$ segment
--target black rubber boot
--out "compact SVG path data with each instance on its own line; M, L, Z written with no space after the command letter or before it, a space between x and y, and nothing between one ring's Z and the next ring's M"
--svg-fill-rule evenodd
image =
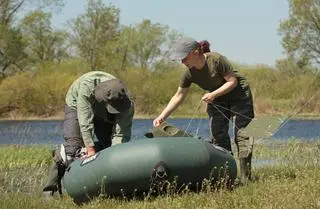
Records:
M251 182L251 161L252 157L251 155L246 158L241 158L239 159L240 163L240 184L243 185L247 185L250 180Z
M49 197L54 195L54 193L58 191L58 185L59 177L58 173L59 173L58 169L58 165L55 163L54 163L50 166L48 174L47 181L43 189L43 193L45 198L49 198Z
M47 180L47 181L43 189L43 194L46 199L50 198L51 195L51 197L58 191L61 197L62 194L62 191L61 180L64 175L66 168L66 163L63 163L63 159L61 155L60 154L60 150L53 150L52 155L53 159L53 163L51 165L49 169Z

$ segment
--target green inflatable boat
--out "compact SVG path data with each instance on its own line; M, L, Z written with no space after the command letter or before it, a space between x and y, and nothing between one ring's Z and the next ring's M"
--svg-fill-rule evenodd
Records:
M100 195L102 193L107 196L113 196L122 195L129 196L135 193L149 192L151 187L157 182L165 181L168 182L176 181L178 187L185 185L200 185L204 179L217 181L228 176L229 182L233 182L237 174L237 168L236 163L233 157L229 152L206 141L191 137L173 137L155 137L148 139L135 140L130 142L113 146L95 154L95 155L83 160L75 160L66 171L63 180L63 185L67 193L78 203L85 202Z

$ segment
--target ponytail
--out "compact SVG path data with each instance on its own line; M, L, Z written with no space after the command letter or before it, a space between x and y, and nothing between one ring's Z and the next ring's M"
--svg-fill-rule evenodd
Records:
M201 41L199 43L200 45L200 49L202 53L205 53L210 52L210 43L206 40Z

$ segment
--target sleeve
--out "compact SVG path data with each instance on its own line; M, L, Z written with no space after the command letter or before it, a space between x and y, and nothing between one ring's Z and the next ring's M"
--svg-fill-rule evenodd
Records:
M188 70L190 69L186 70L182 77L180 81L180 87L183 88L189 88L191 86L192 82L190 70Z
M130 141L131 137L132 122L134 114L134 105L132 102L132 107L130 108L126 111L122 113L117 114L116 119L116 124L115 131L113 135L112 143L113 145L115 144L124 143Z
M85 84L81 84L78 92L77 107L77 114L79 122L80 130L85 145L88 146L94 146L93 138L94 132L94 126L93 121L94 115L92 107L92 105L90 102L90 98L91 92L89 88Z
M219 63L217 67L217 72L222 76L224 76L228 74L233 72L233 68L231 64L227 59L226 57L222 56L219 59Z

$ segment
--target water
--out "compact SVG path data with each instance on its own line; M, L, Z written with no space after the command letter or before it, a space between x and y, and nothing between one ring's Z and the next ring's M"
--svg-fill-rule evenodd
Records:
M307 139L320 138L320 120L290 120L289 122L285 124L283 128L279 129L281 130L277 132L273 135L274 138L285 139L289 137L302 138Z
M63 122L59 120L55 121L44 121L38 120L36 121L0 121L0 144L58 144L63 143ZM274 140L285 140L292 137L307 140L320 138L320 120L291 120L283 126L280 130L273 134ZM210 137L207 119L193 119L189 126L190 119L172 119L167 122L189 132L195 136L199 136L204 139L209 139ZM133 140L142 139L145 133L152 128L152 119L136 119L133 121L132 136ZM232 132L230 129L229 133L232 137Z

